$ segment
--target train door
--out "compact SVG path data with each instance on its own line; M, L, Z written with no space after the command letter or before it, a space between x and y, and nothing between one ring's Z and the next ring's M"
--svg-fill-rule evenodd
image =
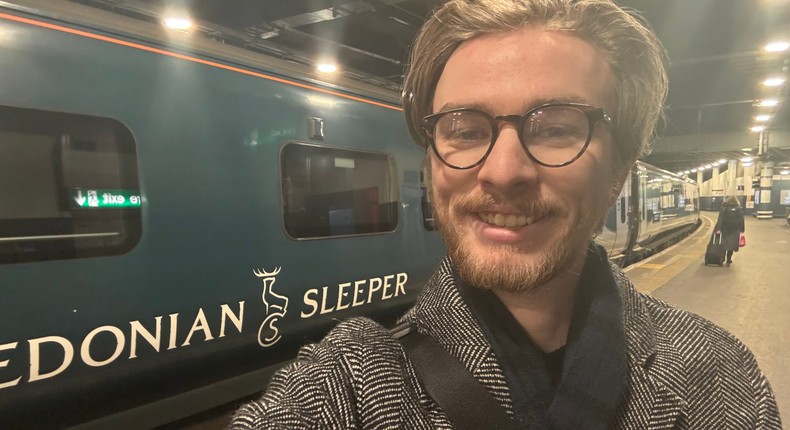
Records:
M631 212L632 192L632 179L629 175L624 184L620 194L614 206L615 218L615 228L616 234L610 250L609 251L610 255L614 256L622 254L627 247L629 234L628 221Z

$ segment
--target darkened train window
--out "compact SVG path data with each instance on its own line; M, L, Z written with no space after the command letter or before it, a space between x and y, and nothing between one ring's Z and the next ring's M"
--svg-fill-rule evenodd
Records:
M128 129L116 120L88 116L0 106L0 264L124 254L136 245L141 235L140 198L134 141Z
M285 229L288 235L294 238L319 238L336 236L369 234L393 231L397 227L399 198L395 175L394 160L386 154L374 153L312 145L288 143L282 150L281 163Z

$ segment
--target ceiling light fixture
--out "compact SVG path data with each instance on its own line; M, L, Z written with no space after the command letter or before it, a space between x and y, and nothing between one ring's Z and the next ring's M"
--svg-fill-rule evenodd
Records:
M781 173L779 174L784 175L790 175L790 170L786 169L779 172Z
M766 130L766 127L762 125L757 125L759 126L754 126L749 129L753 132L762 132Z
M750 157L743 157L741 160L742 162L747 163L752 161L753 159Z
M184 16L180 16L172 15L164 18L162 22L165 27L169 29L180 30L187 30L193 27L193 22L190 17Z
M765 79L762 83L763 85L767 87L778 87L784 84L785 83L785 79L781 77L772 77Z
M756 116L755 115L754 119L759 122L766 122L770 120L771 119L771 115L765 114L761 114Z
M337 67L335 64L329 63L321 63L316 66L316 70L319 72L324 73L334 73L337 71Z
M775 42L768 43L764 48L766 51L771 52L780 52L788 50L789 47L790 49L790 43L789 43L785 41L773 41Z
M774 107L778 105L779 101L776 99L765 99L759 101L758 106L765 107Z

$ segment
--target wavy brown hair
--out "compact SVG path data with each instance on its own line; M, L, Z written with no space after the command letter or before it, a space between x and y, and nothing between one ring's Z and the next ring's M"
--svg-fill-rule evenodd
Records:
M613 74L612 98L614 102L613 131L617 149L615 153L615 175L621 181L637 158L647 153L650 144L655 135L655 128L662 111L668 88L666 68L667 60L664 48L654 33L636 13L626 11L609 0L450 0L436 10L419 32L413 46L403 85L402 99L408 127L413 139L422 146L428 147L428 138L421 129L422 118L431 113L435 87L450 56L462 42L483 34L501 32L528 26L535 26L549 30L573 32L605 53Z

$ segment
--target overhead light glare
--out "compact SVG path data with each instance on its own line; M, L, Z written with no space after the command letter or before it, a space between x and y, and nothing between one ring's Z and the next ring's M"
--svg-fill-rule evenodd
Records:
M786 169L779 172L781 173L779 174L784 175L790 175L790 170Z
M753 159L750 157L744 157L740 160L744 163L748 163L752 162Z
M179 30L187 30L193 27L193 22L190 17L180 16L170 16L164 18L162 22L165 27L170 29Z
M749 129L753 132L762 132L766 130L766 127L762 125L757 125L759 126L754 126Z
M781 77L772 77L765 79L762 83L763 85L767 87L777 87L782 85L785 83L785 79Z
M765 114L761 114L756 116L755 115L754 119L759 122L766 122L770 120L771 119L771 115Z
M334 73L337 71L337 67L335 64L329 63L319 63L316 68L318 72L325 73Z
M690 170L692 173L695 173L699 170L696 168L694 168Z
M758 104L758 106L765 107L774 107L778 105L780 102L776 99L763 99L765 100L761 100Z
M726 159L720 159L718 162L718 164L723 164L727 163L728 160Z
M708 164L704 166L705 169L709 169L713 167L713 165L712 164Z
M763 48L768 52L782 52L788 50L789 47L790 49L790 43L789 43L785 41L776 41L774 42L769 43Z

